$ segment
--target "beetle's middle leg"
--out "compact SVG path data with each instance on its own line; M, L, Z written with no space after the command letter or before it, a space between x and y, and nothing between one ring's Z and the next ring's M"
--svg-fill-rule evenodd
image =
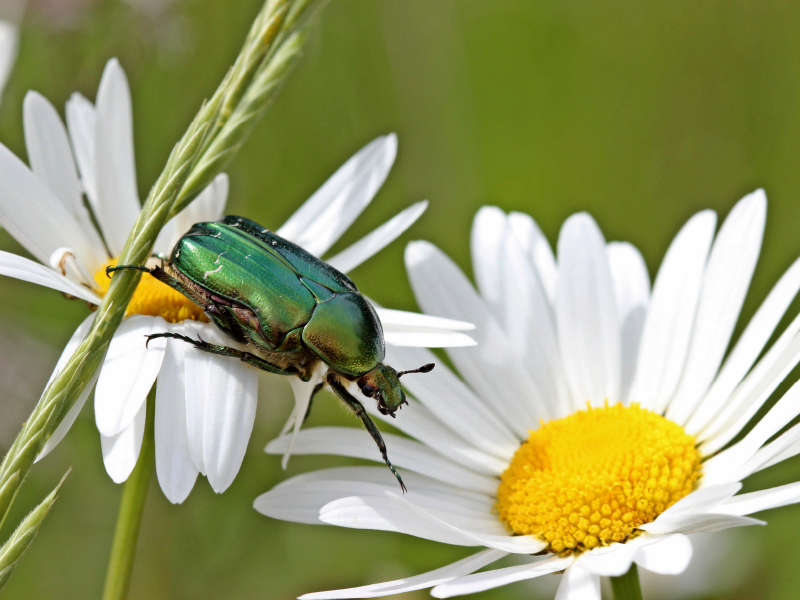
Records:
M235 358L237 358L243 362L264 371L285 376L293 375L297 375L297 371L282 369L250 353L226 346L211 344L201 339L197 340L184 335L168 332L146 335L148 344L151 339L164 338L177 339L192 344L196 349L213 354Z
M362 404L348 392L346 388L339 382L337 378L329 373L327 380L328 383L339 398L343 400L355 413L361 420L363 424L376 443L387 466L395 476L399 482L403 492L407 492L407 488L403 482L401 477L389 460L385 444L380 432L365 410Z

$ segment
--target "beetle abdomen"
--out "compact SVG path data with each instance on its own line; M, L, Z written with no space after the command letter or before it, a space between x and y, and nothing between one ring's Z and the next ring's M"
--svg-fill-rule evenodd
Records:
M384 340L381 324L371 304L358 293L345 292L336 294L334 298L317 306L303 331L303 342L309 348L334 370L348 375L359 376L369 371L384 359L385 351Z

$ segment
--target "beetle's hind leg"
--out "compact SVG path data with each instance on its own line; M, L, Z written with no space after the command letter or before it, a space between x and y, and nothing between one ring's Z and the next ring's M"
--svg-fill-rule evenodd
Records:
M380 432L365 410L362 404L348 392L344 386L333 376L330 375L326 378L328 383L339 398L343 400L355 413L361 420L363 424L376 443L387 466L395 476L400 484L402 491L407 493L407 489L401 477L389 460L386 447Z
M297 373L293 371L282 369L248 352L245 352L234 348L221 345L217 345L206 342L201 338L197 340L184 335L168 332L147 335L147 343L153 339L162 338L177 339L192 344L196 349L213 354L235 358L266 372L283 375L296 375Z
M310 396L308 406L306 410L305 414L303 418L303 423L305 423L309 417L311 411L312 405L314 398L319 391L325 386L324 382L321 382L315 386Z

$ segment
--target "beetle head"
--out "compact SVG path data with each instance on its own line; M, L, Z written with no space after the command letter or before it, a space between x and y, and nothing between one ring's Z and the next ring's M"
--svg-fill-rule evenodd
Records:
M419 372L424 373L429 372L434 367L432 363L415 370L398 372L390 366L380 363L356 381L358 385L364 395L376 399L379 412L393 416L396 410L404 404L408 404L398 378L406 374Z

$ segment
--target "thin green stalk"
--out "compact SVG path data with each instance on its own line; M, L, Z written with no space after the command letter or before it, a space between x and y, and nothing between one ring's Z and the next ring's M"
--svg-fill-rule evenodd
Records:
M614 600L642 600L643 596L641 590L638 573L638 568L636 564L632 563L630 568L627 573L621 576L611 578Z
M320 0L268 0L256 19L237 60L209 101L203 105L183 137L174 148L162 173L151 190L121 254L118 264L143 264L151 254L156 237L168 219L190 202L227 164L249 134L255 121L259 118L300 54L300 44L307 27L307 17L315 12L308 7L321 5ZM121 321L141 275L138 271L117 271L98 310L91 328L70 359L48 386L0 465L0 527L4 520L21 484L44 444L89 383L101 363L113 335ZM232 116L236 117L234 125L229 122Z
M131 474L124 485L113 542L106 574L103 596L103 600L121 600L127 597L131 578L137 544L146 498L153 472L155 461L154 423L155 403L155 386L148 395L145 431L138 460Z

